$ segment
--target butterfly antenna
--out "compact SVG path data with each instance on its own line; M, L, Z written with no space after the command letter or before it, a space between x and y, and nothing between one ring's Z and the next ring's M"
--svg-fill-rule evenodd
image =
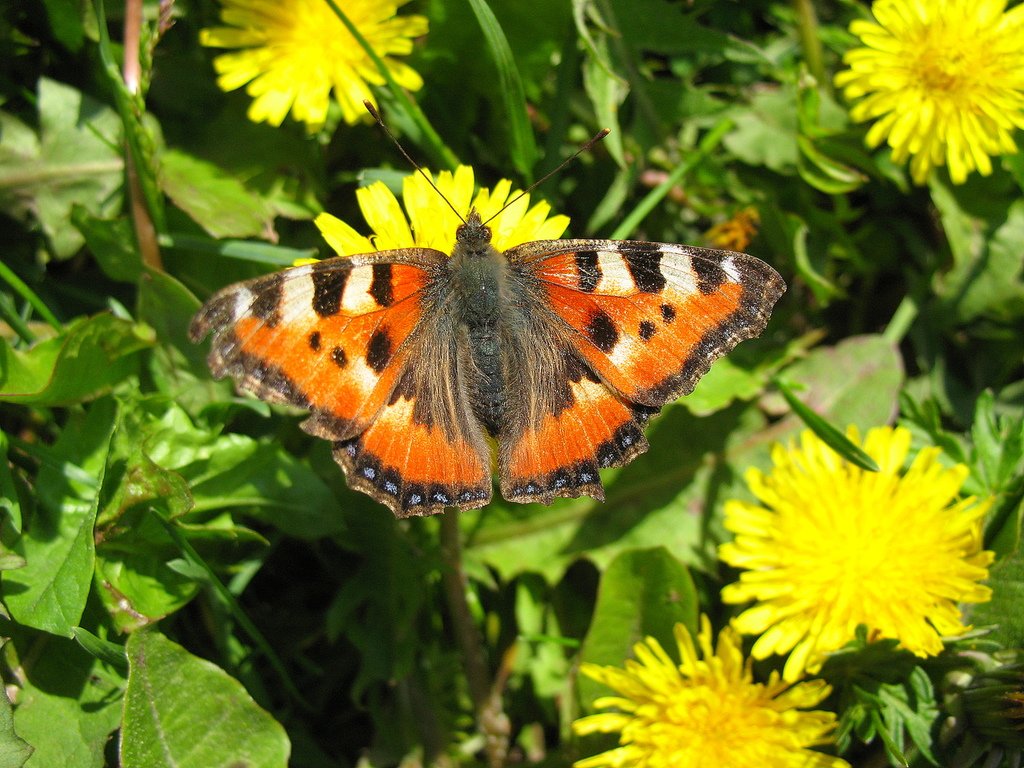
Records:
M582 145L569 157L559 164L559 165L536 181L509 201L497 212L487 219L484 223L485 224L495 218L521 198L530 194L531 192L572 162L580 155L592 149L598 142L602 140L610 133L610 129L604 128Z
M371 115L377 124L394 144L402 155L427 182L463 223L467 223L465 219L442 192L438 188L430 177L416 162L406 151L394 135L385 124L373 104L367 100L363 101L364 106Z

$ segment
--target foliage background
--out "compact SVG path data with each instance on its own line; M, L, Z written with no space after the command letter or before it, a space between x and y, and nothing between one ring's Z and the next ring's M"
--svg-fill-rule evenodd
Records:
M14 712L0 699L0 765L124 766L254 764L320 766L472 763L480 747L444 593L438 519L395 521L386 509L348 489L326 446L299 431L297 415L243 397L208 375L204 354L184 336L190 317L212 290L325 249L310 219L322 209L356 223L354 186L379 178L395 185L408 170L377 128L332 123L313 136L293 122L276 129L247 121L248 96L220 91L197 31L217 23L217 6L201 0L173 4L173 25L158 36L158 6L146 4L145 96L134 103L118 82L122 9L62 0L6 4L0 9L0 206L3 212L0 368L0 491L6 680ZM470 609L511 724L514 761L555 766L598 750L571 737L569 723L588 708L599 687L573 674L579 659L619 665L645 633L668 640L676 620L694 626L698 609L725 623L717 591L732 578L715 559L725 498L750 498L741 476L748 466L768 467L768 448L802 426L768 382L776 374L796 386L799 398L837 425L867 428L901 419L923 445L936 443L973 470L966 492L998 495L985 540L1001 557L992 574L997 596L974 620L1000 624L993 637L1004 649L1021 646L1018 547L1024 306L1024 159L1006 156L991 175L954 188L940 172L924 189L882 152L868 152L829 83L853 39L845 29L868 8L855 2L817 2L820 26L810 38L801 3L626 0L491 3L515 63L499 65L469 3L423 0L406 9L427 15L431 30L409 59L427 83L414 98L447 146L488 185L502 177L528 183L605 125L613 134L538 192L572 220L570 235L709 244L705 232L747 208L757 209L761 228L747 249L773 265L790 284L766 333L718 363L693 395L667 408L648 430L652 451L622 470L604 473L608 501L562 500L549 507L493 505L460 517ZM957 749L938 743L938 695L916 670L887 680L894 698L866 696L844 714L844 756L858 766L901 751L914 766ZM161 270L142 264L126 180L125 144L144 161L135 170L159 236ZM413 154L438 169L441 159L395 100L382 93L382 112ZM507 84L519 74L528 109L510 116ZM636 215L646 195L670 180L645 216ZM883 684L860 668L857 684L877 694ZM157 733L154 712L173 726Z

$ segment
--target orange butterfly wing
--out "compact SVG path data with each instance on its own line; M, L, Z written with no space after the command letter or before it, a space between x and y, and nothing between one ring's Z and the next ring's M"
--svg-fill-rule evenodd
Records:
M551 369L550 359L568 361L553 376L568 392L560 407L533 410L520 427L503 437L501 468L503 495L514 500L548 502L556 496L604 495L595 468L624 465L648 447L642 433L643 424L667 402L690 392L715 359L764 330L773 305L786 289L782 279L770 266L749 255L677 245L626 241L564 240L528 243L505 253L510 262L527 271L539 284L539 303L548 314L549 342L557 347L556 353L527 355L523 366Z
M309 409L312 415L301 426L310 433L336 442L334 454L353 487L368 493L400 515L430 513L460 501L465 507L480 506L490 499L490 460L483 438L457 383L445 379L454 366L425 371L420 359L424 340L450 339L448 355L454 355L454 331L434 327L448 316L436 311L430 285L436 271L449 257L430 249L406 249L346 258L336 258L294 268L228 287L213 296L195 317L189 332L194 342L213 332L209 364L216 377L232 376L240 387L269 402L286 403ZM432 348L431 356L445 356Z

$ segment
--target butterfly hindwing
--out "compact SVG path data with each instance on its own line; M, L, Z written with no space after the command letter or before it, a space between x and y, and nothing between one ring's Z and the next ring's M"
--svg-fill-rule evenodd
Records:
M632 405L610 390L595 373L568 345L558 349L556 365L550 367L551 356L528 353L521 357L520 367L531 374L525 379L550 378L550 390L559 396L525 412L520 420L509 420L501 439L500 464L502 495L512 501L549 503L553 498L589 495L601 501L605 497L598 469L624 465L648 448L641 428L649 415L649 410ZM560 339L555 329L546 339Z
M423 321L422 334L411 351L398 383L385 406L361 435L335 443L334 456L345 471L351 485L388 505L399 516L434 514L454 505L463 509L478 508L490 501L492 490L490 454L482 428L474 419L459 364L453 313L435 307Z

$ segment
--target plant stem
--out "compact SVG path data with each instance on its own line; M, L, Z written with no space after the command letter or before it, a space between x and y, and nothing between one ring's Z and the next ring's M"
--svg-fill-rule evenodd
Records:
M126 170L131 214L135 232L143 263L156 270L162 271L162 260L158 243L156 229L147 207L134 157L129 147L125 153ZM123 77L126 89L134 96L138 96L141 88L141 55L140 51L143 16L142 0L125 0Z
M454 630L462 655L464 669L479 729L484 737L489 768L501 768L504 764L508 749L510 725L502 707L501 688L491 684L481 634L473 623L466 597L467 579L462 560L462 551L457 511L449 510L441 517L440 540L445 567L442 578Z
M823 53L816 14L811 0L793 0L794 7L797 15L799 33L805 61L809 71L817 81L819 87L826 92L831 92L831 83L826 76L823 60Z

